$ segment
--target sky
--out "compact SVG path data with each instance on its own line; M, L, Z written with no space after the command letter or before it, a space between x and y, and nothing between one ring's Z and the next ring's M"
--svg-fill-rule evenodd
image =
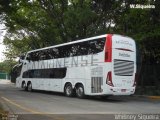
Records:
M6 27L2 24L0 24L0 62L2 62L5 58L4 54L2 53L5 52L5 46L3 44L3 36L5 35L6 31L4 30L2 30Z

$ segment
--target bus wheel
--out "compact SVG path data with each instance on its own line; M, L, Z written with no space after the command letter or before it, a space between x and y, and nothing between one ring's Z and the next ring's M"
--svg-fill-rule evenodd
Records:
M22 88L23 90L27 90L26 83L24 81L22 84Z
M30 92L32 92L32 83L30 81L27 86L27 90Z
M78 98L84 98L85 96L84 92L84 88L82 84L81 84L77 86L76 89L76 94Z
M66 96L68 97L72 97L73 95L73 89L71 84L69 83L66 85L65 86L64 91Z

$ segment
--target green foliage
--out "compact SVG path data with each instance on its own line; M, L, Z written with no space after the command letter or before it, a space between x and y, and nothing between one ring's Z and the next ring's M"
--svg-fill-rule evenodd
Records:
M5 20L5 24L8 30L4 40L4 43L8 48L6 55L8 58L12 58L16 57L26 51L39 48L53 45L61 43L79 39L97 35L102 34L109 32L113 32L111 25L113 22L112 18L116 16L112 13L116 13L122 9L121 4L122 2L111 0L108 1L104 0L100 1L96 0L93 1L89 0L72 0L68 1L64 0L21 0L6 0L5 2L1 1L0 13L3 15L3 19ZM118 16L120 15L115 15Z
M5 72L9 74L10 74L13 67L17 62L12 60L6 60L2 62L0 62L0 72Z
M154 1L152 0L128 0L124 1L116 0L5 0L1 0L0 13L2 17L8 30L4 40L4 44L8 47L6 54L7 58L11 59L17 57L18 55L30 50L53 45L66 42L88 37L108 33L124 34L134 38L140 45L140 49L144 46L141 41L143 41L150 36L159 36L160 32L160 4L159 0ZM155 4L155 9L131 9L129 4ZM157 42L153 43L157 45Z

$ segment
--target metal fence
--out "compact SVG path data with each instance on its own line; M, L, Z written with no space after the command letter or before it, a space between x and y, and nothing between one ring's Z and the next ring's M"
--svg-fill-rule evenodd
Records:
M10 77L8 73L4 73L0 72L0 79L6 79L6 80L10 79Z

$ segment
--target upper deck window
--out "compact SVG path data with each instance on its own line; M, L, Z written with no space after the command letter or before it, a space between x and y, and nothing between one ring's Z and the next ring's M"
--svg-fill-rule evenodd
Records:
M38 51L32 52L27 55L27 59L33 61L45 60L52 59L61 58L77 56L87 55L92 54L96 54L103 51L105 42L105 38L98 38L100 39L96 39L88 41L81 42L73 44L61 46L59 47L51 48Z

